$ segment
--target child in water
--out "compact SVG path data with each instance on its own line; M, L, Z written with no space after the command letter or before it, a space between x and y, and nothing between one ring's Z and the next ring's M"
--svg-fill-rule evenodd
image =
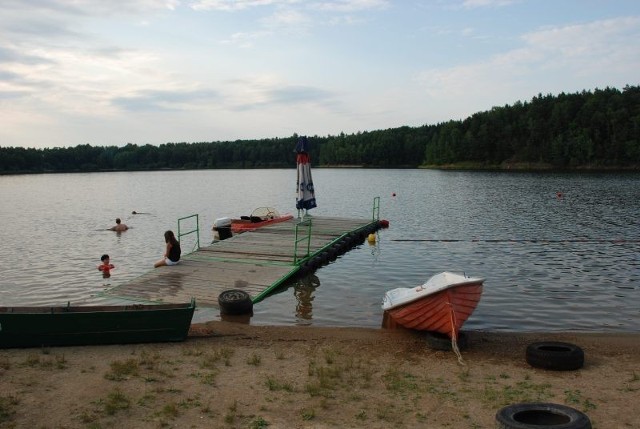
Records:
M102 264L97 267L99 271L103 271L103 277L106 278L110 277L110 270L116 267L114 265L110 263L110 258L108 254L104 254L101 258Z

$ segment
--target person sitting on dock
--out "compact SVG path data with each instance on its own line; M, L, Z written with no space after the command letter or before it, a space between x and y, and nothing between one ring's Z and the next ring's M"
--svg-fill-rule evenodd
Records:
M180 245L176 238L172 230L167 230L164 234L166 244L166 248L163 259L157 261L154 265L154 267L166 266L170 266L175 265L179 262L181 254L181 250Z
M121 219L120 218L116 218L116 225L110 228L111 232L112 231L120 232L128 230L130 228L125 224L121 223Z

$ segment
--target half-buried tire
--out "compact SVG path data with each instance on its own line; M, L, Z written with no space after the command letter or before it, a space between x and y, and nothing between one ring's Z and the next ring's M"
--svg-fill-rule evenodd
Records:
M226 290L221 293L218 298L218 302L221 314L232 315L237 315L251 313L253 306L250 295L244 291L236 289L231 290Z
M569 343L548 341L550 342L537 342L528 345L526 351L526 360L529 365L538 368L561 371L576 370L582 368L584 364L584 353L582 349L576 345Z
M570 407L562 405L550 403L521 403L507 406L499 410L496 414L497 429L591 429L592 425L588 417L583 413Z

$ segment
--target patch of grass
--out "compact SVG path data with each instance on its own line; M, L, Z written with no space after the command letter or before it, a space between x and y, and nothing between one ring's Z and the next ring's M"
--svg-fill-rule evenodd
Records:
M332 349L326 349L324 352L325 362L329 365L335 363L337 355L336 351Z
M95 414L85 410L86 411L83 411L79 417L79 419L82 423L87 424L91 424L95 423L98 418Z
M528 380L524 380L513 385L505 385L501 387L485 386L482 399L487 403L492 405L495 409L512 403L521 402L544 402L553 396L550 391L551 385L547 383L543 384L534 384Z
M465 382L469 381L470 377L470 372L468 368L465 368L465 369L458 373L458 379L463 382Z
M360 410L357 414L356 412L355 418L360 421L364 421L367 420L367 414L365 410Z
M29 367L34 368L38 367L42 369L65 369L67 362L64 354L62 355L49 356L48 357L49 353L48 349L45 353L43 350L44 357L42 358L38 355L34 353L31 353L27 356L23 365Z
M139 359L138 364L146 369L151 370L155 369L158 362L160 358L160 356L157 352L153 354L150 353L145 350L143 350Z
M225 423L230 425L234 423L237 415L237 401L234 401L234 402L228 409L226 414L225 415L224 419Z
M11 366L8 358L2 357L4 358L0 358L0 369L7 370L9 370Z
M391 404L381 404L376 407L376 417L380 420L390 423L392 423L397 426L402 427L401 422L401 418L396 410L395 406Z
M0 396L0 423L5 421L9 421L15 413L15 409L19 403L18 398L12 395L7 396Z
M115 390L107 395L106 400L102 401L103 408L105 412L109 415L114 415L119 411L129 409L131 400L123 393L119 390Z
M162 409L160 413L163 417L171 419L176 419L179 415L179 411L178 406L174 403L169 403L171 404L166 404Z
M231 362L230 360L234 353L234 350L229 348L221 348L221 349L214 352L215 353L205 355L201 363L202 368L212 369L217 368L218 362L223 362L225 366L231 366Z
M28 354L25 360L24 365L30 367L35 367L40 365L41 361L39 355L31 353L29 354Z
M259 366L261 362L261 358L259 354L254 353L247 359L247 363L250 365Z
M216 383L216 379L219 372L218 370L212 370L200 375L200 380L202 384L214 386Z
M249 426L250 429L260 429L268 427L270 424L263 418L259 416L252 420Z
M275 354L276 359L279 360L284 360L285 358L285 356L284 351L280 350L277 350Z
M110 363L110 371L105 374L104 378L114 381L121 381L133 376L139 376L139 365L138 360L134 359L128 359L125 361L119 361L117 360Z
M303 409L301 412L302 419L305 421L309 421L314 419L315 417L315 410L311 409Z
M189 348L182 350L182 354L185 356L197 356L195 357L201 356L205 353L203 349L201 348L197 348L191 347L193 348Z
M144 407L148 406L156 400L156 395L155 395L151 393L145 393L143 396L138 399L137 404L140 406Z
M197 395L194 397L189 397L185 399L184 399L178 403L178 406L183 409L199 408L202 405L200 401L200 399Z
M565 401L569 404L580 406L584 410L582 411L587 411L595 409L596 405L591 402L589 398L583 398L580 390L565 390Z
M401 372L395 369L391 369L383 376L383 380L385 381L387 389L392 392L402 395L416 390L418 386L416 381L416 377L411 374L407 373Z
M308 364L308 372L309 380L305 386L305 391L312 396L322 396L326 398L332 397L338 389L342 389L351 390L359 388L369 388L374 374L374 367L367 365L363 360L355 359L351 356L344 357L330 349L323 350L323 359L326 365L319 364L317 360L311 359Z
M276 380L275 378L269 377L268 377L265 383L267 387L270 391L282 391L293 392L294 390L293 386L288 382L280 381Z

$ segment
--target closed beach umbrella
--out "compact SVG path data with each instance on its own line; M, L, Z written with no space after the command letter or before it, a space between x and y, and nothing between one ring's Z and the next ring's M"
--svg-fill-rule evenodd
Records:
M308 151L309 145L307 137L299 137L295 150L297 154L296 158L297 166L297 195L296 206L299 218L302 210L308 211L308 210L317 207L316 202L313 182L311 173L310 160Z

